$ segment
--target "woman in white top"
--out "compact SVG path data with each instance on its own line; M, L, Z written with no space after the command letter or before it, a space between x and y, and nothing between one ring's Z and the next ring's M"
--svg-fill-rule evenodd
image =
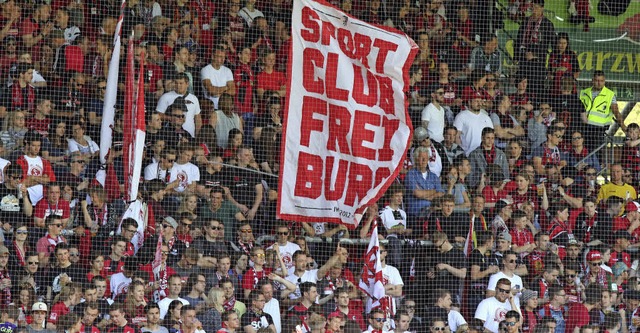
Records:
M72 131L71 136L68 140L68 149L70 154L77 155L81 156L85 162L89 162L93 158L98 156L99 152L99 146L88 136L84 135L84 129L82 124L77 123L72 125Z

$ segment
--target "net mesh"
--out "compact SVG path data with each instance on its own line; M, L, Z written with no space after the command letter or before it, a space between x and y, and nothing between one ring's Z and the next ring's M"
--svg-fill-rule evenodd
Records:
M407 112L413 126L411 143L396 180L378 201L370 205L356 228L326 222L295 222L276 219L283 126L286 116L288 75L315 76L314 71L290 74L293 0L228 0L126 1L68 0L38 1L4 0L0 2L1 74L0 191L0 306L13 330L103 331L184 332L356 332L497 331L576 332L573 328L635 332L638 324L637 242L640 238L640 204L636 203L640 164L640 131L636 96L640 57L640 2L626 0L360 0L324 1L354 18L399 30L413 39L419 50L407 74ZM128 175L128 143L139 139L142 152L139 186ZM377 279L384 287L384 297L374 300L365 291ZM113 53L115 31L120 31L120 55ZM371 258L381 260L381 275L375 276ZM380 246L369 251L372 235L379 235ZM138 197L128 197L137 186Z

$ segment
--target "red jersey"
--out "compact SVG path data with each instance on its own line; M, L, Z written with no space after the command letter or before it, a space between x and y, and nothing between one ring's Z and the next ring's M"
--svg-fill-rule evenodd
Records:
M242 281L242 288L246 290L254 290L261 279L264 278L272 272L272 268L265 268L261 271L256 271L255 268L250 268L244 275Z
M70 313L70 308L65 305L63 301L57 303L52 306L50 315L48 321L49 322L55 324L56 324L60 317L63 315Z
M62 216L63 219L66 219L70 217L70 205L66 200L60 199L55 204L51 204L45 199L39 201L36 205L34 211L34 217L44 219L51 215L57 215Z

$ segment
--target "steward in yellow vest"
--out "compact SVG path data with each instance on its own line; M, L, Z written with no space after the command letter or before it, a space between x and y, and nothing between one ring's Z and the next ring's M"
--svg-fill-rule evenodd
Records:
M604 142L604 133L612 123L614 118L621 128L626 132L626 127L624 124L624 120L619 111L616 99L615 92L605 87L605 76L603 71L595 71L592 82L592 87L587 88L580 91L579 97L584 107L584 111L581 116L582 121L585 126L584 134L585 136L585 143L589 150L595 149Z

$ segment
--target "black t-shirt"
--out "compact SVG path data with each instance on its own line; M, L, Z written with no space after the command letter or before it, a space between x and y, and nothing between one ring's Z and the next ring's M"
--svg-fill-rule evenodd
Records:
M223 177L229 181L227 185L234 199L239 203L251 208L254 202L256 195L255 186L261 182L261 181L257 174L246 170L232 168L234 169L228 170L230 177Z
M47 285L52 286L53 292L57 294L61 290L62 286L60 279L62 274L66 274L71 280L71 282L80 283L86 281L86 277L83 273L83 269L73 264L65 268L59 267L54 267L49 270L47 274Z
M439 253L432 258L432 266L435 270L435 286L449 290L452 296L455 295L459 295L460 284L462 279L456 277L447 270L446 269L438 270L436 267L437 264L442 263L447 264L458 269L467 268L467 260L463 252L457 249L453 248L449 251L444 253Z
M475 265L480 267L480 271L484 271L488 269L491 265L497 265L497 262L490 257L483 254L477 249L474 249L470 255L468 260L469 268ZM475 294L484 294L488 285L489 280L489 276L485 276L487 277L481 279L470 281L471 285L471 292Z
M5 223L9 223L13 225L20 225L26 222L26 216L22 213L23 203L23 199L19 198L18 195L19 189L9 189L3 184L0 188L0 222Z
M260 315L252 310L248 310L241 318L241 326L242 330L245 326L252 326L256 330L267 327L274 324L272 317L268 314L263 311Z

